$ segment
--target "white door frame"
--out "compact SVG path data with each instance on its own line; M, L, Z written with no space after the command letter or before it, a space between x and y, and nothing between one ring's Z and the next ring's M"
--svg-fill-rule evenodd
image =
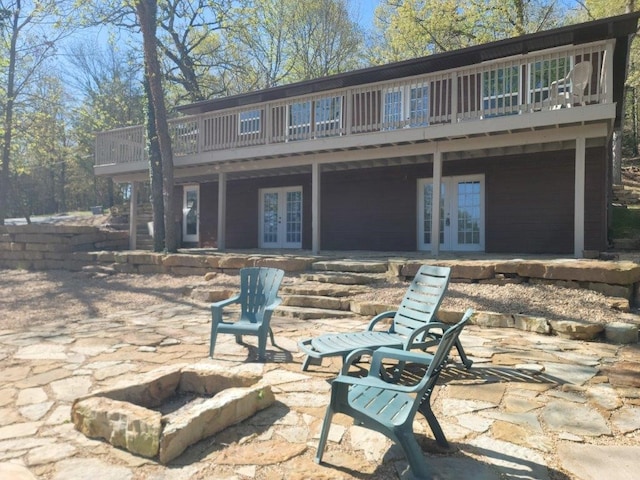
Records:
M259 190L259 243L259 248L285 248L298 249L302 248L302 195L303 191L302 186L289 186L287 187L267 188ZM287 223L289 219L289 214L294 212L288 212L287 197L287 193L300 193L299 218L295 223L299 226L298 239L293 241L287 239ZM277 194L276 216L278 217L273 219L275 229L272 233L274 236L270 240L265 239L265 194Z
M431 217L439 219L443 236L443 241L436 250L451 251L484 251L485 247L485 197L484 174L476 174L474 175L450 176L441 178L440 205L441 211L439 215L432 209ZM479 211L479 237L477 242L467 243L459 243L456 227L459 220L458 216L460 209L458 204L459 198L458 186L464 182L479 182L480 186ZM433 250L433 245L424 241L425 227L424 223L425 207L423 194L425 186L433 184L433 178L418 179L417 198L417 216L418 250ZM432 230L429 226L429 235L433 235Z
M199 218L200 216L199 211L201 207L200 202L200 193L199 184L192 185L184 185L183 188L182 237L183 242L195 243L199 243ZM195 192L195 233L189 231L188 217L193 206L189 204L189 194Z

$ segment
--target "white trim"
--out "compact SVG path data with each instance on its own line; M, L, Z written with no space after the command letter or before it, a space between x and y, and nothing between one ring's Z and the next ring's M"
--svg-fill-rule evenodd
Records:
M199 243L199 222L201 205L200 202L200 190L198 184L183 185L182 219L182 238L183 242L195 243ZM196 233L192 234L187 233L189 224L187 222L189 213L192 209L188 203L188 196L190 192L195 192L196 195L195 200L195 221Z
M431 216L432 220L431 233L431 238L439 238L440 214L440 210L441 196L442 192L440 188L433 188L432 207L432 211ZM433 176L432 181L434 185L441 185L442 181L442 153L437 149L434 153L433 162ZM431 245L431 253L435 256L439 255L440 247L440 241L432 242ZM419 246L422 241L421 229L419 227L418 231L421 238L418 244ZM419 215L419 222L424 218L424 215ZM422 194L417 197L421 198L423 203Z
M429 250L436 257L440 251L485 251L485 175L481 174L441 177L439 184L441 188L433 188L431 203L432 207L431 218L431 229L430 233L431 243L424 243L424 216L425 212L424 197L424 188L429 185L439 185L435 182L436 176L436 168L434 163L434 177L418 179L417 188L417 196L418 206L417 210L418 240L417 249L422 251ZM458 233L457 226L459 221L458 214L460 210L458 188L461 183L480 183L479 215L477 219L479 224L479 238L477 243L462 244L458 243ZM442 221L439 213L441 203L446 217L444 224L444 243L434 242L434 238L440 240L440 225Z
M585 186L586 168L585 164L586 146L586 137L576 137L575 164L575 184L574 213L574 256L577 258L582 258L584 249L585 235Z
M131 182L130 197L129 234L129 250L136 250L137 246L137 210L138 182L133 181L135 182Z
M259 229L259 248L288 248L297 249L302 248L303 214L303 191L302 186L291 186L289 187L266 188L259 190ZM300 242L291 242L286 240L287 230L287 218L289 213L287 209L287 200L286 195L289 193L300 193L300 214L299 223L300 229L299 234L300 238ZM275 240L267 242L264 240L265 234L264 228L265 218L265 194L276 194L277 198L276 211L278 218L273 220L277 222L274 229Z
M219 251L224 251L226 248L226 200L227 174L221 171L218 175L218 211L217 234L217 247Z
M312 165L312 211L312 253L317 255L320 251L321 245L321 227L320 216L321 194L321 167L316 161Z

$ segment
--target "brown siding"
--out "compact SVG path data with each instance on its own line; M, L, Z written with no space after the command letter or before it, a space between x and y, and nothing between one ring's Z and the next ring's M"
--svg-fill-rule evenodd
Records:
M321 249L326 250L343 250L412 251L416 249L416 202L417 178L431 176L433 171L430 163L418 166L369 169L327 173L323 174L321 201Z
M352 130L355 132L362 132L371 131L379 129L381 110L381 92L379 91L359 93L353 95Z
M200 185L200 209L199 213L200 229L200 247L217 247L217 229L218 189L218 185L216 181L209 183L204 183Z
M282 106L278 106L271 109L271 135L274 141L285 141L287 133L286 118L287 114L286 111L286 107Z
M469 74L471 75L460 77L458 79L458 113L467 113L480 110L481 90L481 79L480 74Z
M451 86L452 82L450 78L445 80L439 80L430 83L429 107L431 116L439 118L433 123L447 123L446 117L451 113Z
M485 174L485 252L490 253L542 253L573 254L574 190L574 172L575 152L571 150L470 160L448 161L443 162L443 176ZM432 163L416 165L322 173L321 212L321 249L326 250L415 251L417 239L417 179L432 177ZM228 182L227 188L227 248L258 248L259 189L303 185L303 249L311 249L311 175L298 175ZM606 250L607 215L606 202L606 153L604 148L589 148L587 152L586 170L585 229L585 249ZM217 242L217 182L201 184L200 246L215 246ZM177 191L176 198L182 201L182 188Z
M486 253L545 253L572 254L574 246L574 170L575 151L557 151L519 157L505 157L487 161L486 182ZM605 162L603 149L588 149L585 209L586 207L585 249L605 249L606 244L605 184L604 175Z
M259 189L264 188L271 188L291 186L302 186L303 192L303 221L302 244L304 249L311 249L311 175L294 175L296 176L275 177L247 180L229 181L227 185L227 216L226 227L227 231L226 244L227 248L243 249L259 247Z

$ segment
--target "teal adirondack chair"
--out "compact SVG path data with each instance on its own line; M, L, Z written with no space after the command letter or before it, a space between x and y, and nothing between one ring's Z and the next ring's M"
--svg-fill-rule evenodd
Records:
M432 478L432 472L413 433L413 423L416 413L420 412L426 419L439 445L448 449L448 443L440 425L431 408L430 398L439 376L448 359L448 355L464 326L474 312L469 308L458 323L446 330L435 353L411 352L385 347L375 350L365 349L353 351L346 360L339 376L332 382L330 403L327 408L315 459L317 463L321 463L333 415L337 413L345 414L353 418L355 423L385 435L401 447L408 461L412 474L418 478ZM426 370L420 381L410 386L387 382L389 378L396 378L396 375L384 373L389 360L393 360L406 369L412 363L426 366ZM348 375L349 368L361 355L372 355L370 369L366 377L360 378Z
M242 335L252 335L258 337L258 359L264 362L266 349L267 333L270 337L271 343L275 345L273 332L270 326L270 321L273 311L282 301L277 294L285 272L279 269L262 267L254 267L240 269L240 293L232 298L211 304L212 319L209 357L213 357L216 340L218 333L235 334L237 343L242 343ZM223 308L234 303L240 304L241 308L240 317L235 321L228 321L223 319Z
M424 349L435 345L440 341L442 334L449 326L441 326L441 330L433 329L433 323L437 321L437 312L448 287L451 268L445 267L423 265L419 269L404 296L397 311L388 311L375 316L364 331L340 333L330 333L299 341L298 348L307 355L301 369L306 372L310 364L320 364L324 357L340 356L344 359L354 349L389 347L409 350L417 348ZM471 367L472 361L468 359L460 342L456 339L455 344L462 361L467 368ZM388 329L381 330L377 326L383 319L393 319Z

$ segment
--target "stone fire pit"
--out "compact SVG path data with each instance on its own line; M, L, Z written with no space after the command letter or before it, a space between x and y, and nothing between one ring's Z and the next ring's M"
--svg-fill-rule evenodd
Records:
M113 445L145 457L154 458L165 464L178 456L189 446L249 417L272 404L275 399L270 386L259 383L262 376L253 366L231 369L203 364L164 367L141 375L107 390L99 391L75 400L72 407L71 417L76 429L91 438L103 438Z

